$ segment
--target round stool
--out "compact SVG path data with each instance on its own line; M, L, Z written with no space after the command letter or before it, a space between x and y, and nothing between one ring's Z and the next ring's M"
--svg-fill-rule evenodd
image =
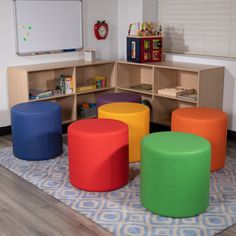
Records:
M88 119L86 120L80 120L73 123L68 127L68 147L69 169L69 175L71 184L77 188L88 191L98 191L100 192L113 190L122 187L128 183L129 168L128 165L128 126L124 123L119 121L108 119Z
M108 118L122 121L126 123L129 127L129 162L135 162L140 161L140 143L142 138L149 133L150 111L148 107L142 104L134 103L119 102L117 103L112 103L103 105L98 108L98 118Z
M12 130L13 152L15 156L21 159L28 160L46 160L57 156L61 154L63 150L62 147L62 127L61 112L61 108L58 104L51 102L29 102L15 105L11 109L11 122Z
M213 171L224 167L225 160L226 156L227 140L227 115L222 111L217 109L207 108L181 108L172 112L171 125L171 130L176 131L190 133L206 138L211 144L211 171Z
M128 102L141 103L141 96L139 94L133 93L105 93L97 97L96 101L97 105L97 108L102 105L114 102Z
M141 184L140 188L141 194L141 202L144 207L157 214L169 217L188 217L197 215L205 211L208 206L209 194L210 172L210 143L205 139L196 135L177 132L158 132L145 136L142 141L141 174Z

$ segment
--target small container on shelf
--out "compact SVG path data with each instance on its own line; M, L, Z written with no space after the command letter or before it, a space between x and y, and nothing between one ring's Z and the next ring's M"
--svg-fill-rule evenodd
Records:
M83 103L83 104L79 106L78 113L80 114L78 114L81 119L93 117L96 117L97 110L96 109L96 104L94 103Z
M87 61L92 62L96 60L96 52L93 50L84 50L84 61Z

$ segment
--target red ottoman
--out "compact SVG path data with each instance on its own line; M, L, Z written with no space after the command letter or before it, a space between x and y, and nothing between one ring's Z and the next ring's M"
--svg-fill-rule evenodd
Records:
M68 127L68 146L69 168L69 176L71 184L77 188L88 191L96 191L100 192L113 190L122 187L128 183L129 168L128 163L128 125L120 121L109 119L88 119L86 120L80 120L73 123Z

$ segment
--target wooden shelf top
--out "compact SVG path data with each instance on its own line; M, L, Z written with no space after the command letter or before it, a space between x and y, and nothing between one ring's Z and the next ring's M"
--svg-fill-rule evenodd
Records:
M45 63L41 64L25 65L8 67L8 69L20 70L24 70L28 72L41 71L50 70L67 68L72 67L80 67L93 66L112 63L116 63L113 61L97 60L93 62L89 62L82 60L75 60L71 61L65 61L61 62Z
M102 91L110 90L115 89L115 87L107 86L103 88L99 88L87 90L82 91L75 93L78 95L90 93L94 93Z
M189 71L196 72L201 72L199 71L205 70L217 68L224 68L223 66L209 65L199 64L191 63L179 62L167 61L148 63L139 63L124 61L117 61L117 63L124 64L134 65L139 66L153 67L161 69L172 69Z

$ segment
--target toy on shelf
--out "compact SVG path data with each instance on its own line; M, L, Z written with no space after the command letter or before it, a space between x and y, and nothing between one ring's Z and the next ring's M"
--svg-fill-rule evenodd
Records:
M101 75L97 75L96 77L95 75L96 88L102 88L106 87L106 77Z
M162 29L159 25L158 30L156 30L156 25L153 23L149 22L145 22L140 25L139 23L130 24L128 33L127 42L127 59L128 61L144 63L145 62L157 62L162 60Z
M55 79L55 90L59 91L60 89L61 93L62 94L70 94L74 92L73 85L73 80L71 76L67 75L60 75L60 77ZM59 92L58 93L59 95Z
M80 118L89 118L96 117L96 103L84 103L80 105L79 104L78 114L79 112L78 116L79 114Z
M138 36L142 37L149 36L162 36L162 28L160 24L158 27L157 27L155 23L151 22L143 22L141 25L138 21L138 23L133 23L129 25L128 36Z

